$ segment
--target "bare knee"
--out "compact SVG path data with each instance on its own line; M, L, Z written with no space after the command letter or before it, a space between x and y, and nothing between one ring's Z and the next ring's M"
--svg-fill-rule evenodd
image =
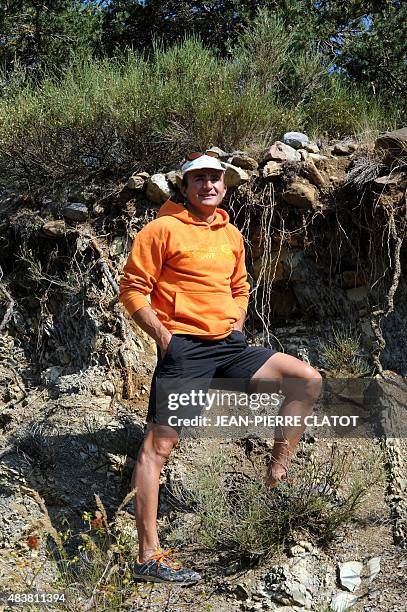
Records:
M170 455L172 450L178 441L178 436L175 430L169 427L164 427L155 425L151 425L140 449L137 460L139 464L144 464L147 462L153 462L157 464L163 465Z
M316 369L309 365L306 365L302 368L301 377L304 384L304 392L306 395L308 400L315 402L318 398L320 394L322 385L322 376Z

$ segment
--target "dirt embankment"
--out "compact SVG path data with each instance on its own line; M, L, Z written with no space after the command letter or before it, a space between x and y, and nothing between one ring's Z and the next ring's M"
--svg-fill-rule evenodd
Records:
M95 511L95 493L101 497L110 519L128 491L135 454L142 435L150 380L155 362L155 346L134 326L117 302L117 283L135 233L154 216L163 198L175 193L176 173L163 176L138 173L110 188L92 184L84 191L72 186L37 203L29 194L3 193L0 214L0 317L2 362L0 368L0 522L0 588L54 588L60 578L59 565L48 555L50 528L44 525L43 510L32 491L37 491L45 503L52 527L80 533L84 513ZM252 291L247 333L251 343L270 343L319 367L325 376L358 377L383 373L397 386L392 410L400 410L405 396L403 378L407 373L405 334L407 327L407 285L402 273L406 260L405 168L368 145L347 142L306 151L294 160L283 159L277 142L259 160L241 152L224 155L229 171L228 213L245 236ZM209 553L192 540L187 551L207 577L204 588L176 594L167 589L140 587L132 604L121 609L152 609L158 603L174 610L183 605L215 606L222 610L255 609L322 609L341 588L337 576L337 562L363 561L363 586L357 592L360 610L403 610L405 601L402 583L406 564L400 546L406 542L405 441L393 442L394 431L382 420L374 440L340 440L340 452L359 451L344 484L345 491L363 468L363 458L383 447L389 487L378 481L367 500L329 546L320 546L305 529L291 536L273 557L251 559L219 550ZM224 448L234 469L261 480L270 447L249 439L249 445L234 441L184 441L163 474L160 512L163 534L176 524L195 519L193 507L187 512L171 502L172 485L189 469L199 471L191 456L202 459ZM300 453L324 459L331 443L314 436L303 442ZM120 514L120 528L136 544L133 520L128 507ZM381 572L374 583L368 582L367 561L381 556ZM98 593L103 582L80 594L81 601L93 605L92 588ZM375 404L392 395L375 383ZM30 548L28 537L33 534L40 539L39 548ZM347 338L354 342L344 348L343 341ZM72 552L79 543L72 538Z

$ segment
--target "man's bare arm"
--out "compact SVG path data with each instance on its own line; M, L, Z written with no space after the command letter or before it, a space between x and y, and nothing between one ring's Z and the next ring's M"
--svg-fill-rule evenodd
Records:
M243 332L243 328L246 316L246 314L245 310L239 307L240 312L241 314L241 318L233 325L233 329L236 330Z
M170 342L172 335L160 321L152 308L148 307L143 307L135 312L132 317L139 327L154 339L160 348L162 356L164 356Z

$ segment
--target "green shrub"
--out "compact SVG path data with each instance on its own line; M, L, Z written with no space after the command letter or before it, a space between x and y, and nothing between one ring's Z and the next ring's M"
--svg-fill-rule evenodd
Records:
M303 129L313 134L339 136L353 134L367 125L388 127L392 112L353 90L340 78L328 73L315 50L310 49L299 52L290 46L291 37L277 18L260 13L253 29L245 31L227 59L220 58L196 39L191 38L166 50L157 46L149 59L132 52L115 59L95 61L85 56L74 61L60 78L50 75L37 86L27 83L27 79L15 74L14 84L0 100L0 184L39 193L60 189L68 183L86 183L95 178L109 182L140 168L150 171L167 170L180 163L187 150L202 149L215 144L229 150L239 148L258 150L289 129Z
M330 342L321 344L322 351L322 357L331 375L337 378L357 378L371 374L371 368L366 359L361 355L360 336L349 328L338 328L333 330L333 338Z
M271 491L266 489L264 483L242 471L236 472L230 467L224 453L216 454L204 465L191 472L179 488L175 487L175 495L194 511L196 520L192 526L190 522L182 528L182 516L175 524L169 538L172 543L192 543L211 549L232 551L241 556L262 556L270 554L280 546L293 542L298 534L308 537L319 543L326 543L336 536L338 528L354 516L363 498L369 493L371 486L384 478L379 457L373 453L365 458L365 465L370 467L349 479L349 474L353 459L351 455L342 453L333 445L331 455L326 459L304 458L292 466L290 473L290 484L283 484Z

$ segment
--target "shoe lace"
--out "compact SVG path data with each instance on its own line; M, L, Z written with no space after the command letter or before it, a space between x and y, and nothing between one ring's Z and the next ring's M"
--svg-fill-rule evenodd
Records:
M176 551L174 548L169 548L165 550L160 549L150 558L156 561L158 566L165 562L171 569L175 570L179 570L182 566L180 562L174 559L167 558Z

